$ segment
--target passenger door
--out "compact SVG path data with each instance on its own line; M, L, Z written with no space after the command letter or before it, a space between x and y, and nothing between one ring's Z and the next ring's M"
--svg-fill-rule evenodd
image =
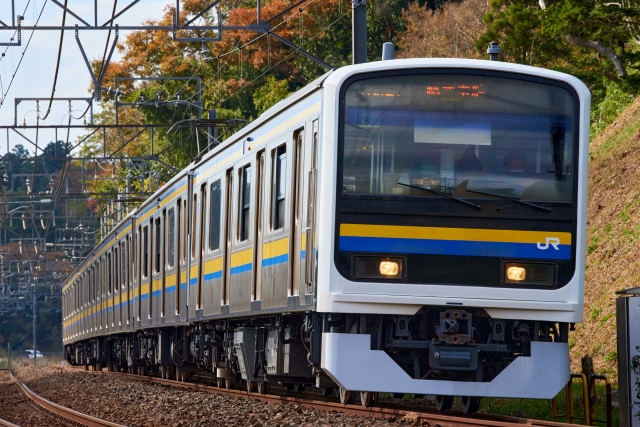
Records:
M289 284L287 306L293 305L297 305L296 300L300 293L300 284L304 282L304 271L302 263L303 237L304 175L304 128L295 132L292 144L291 169L291 215L290 219L291 223L290 252L290 267Z
M312 304L315 291L316 257L316 243L317 239L316 234L316 209L318 177L318 150L319 120L314 120L309 128L312 131L309 140L310 152L308 180L306 223L305 255L304 259L305 269L305 279L306 287L305 294L311 296L305 300L306 305Z
M254 220L253 269L251 300L251 309L256 309L260 307L253 304L253 301L260 301L261 295L263 247L263 228L265 224L266 217L263 212L267 211L264 206L265 204L266 185L265 176L265 166L266 158L264 150L257 154L256 169L255 198Z

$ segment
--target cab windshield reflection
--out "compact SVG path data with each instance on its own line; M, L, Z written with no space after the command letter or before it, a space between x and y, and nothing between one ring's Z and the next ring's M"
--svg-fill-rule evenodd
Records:
M355 81L345 92L344 131L341 137L343 157L342 192L346 194L377 194L425 197L440 197L437 193L423 190L432 189L458 198L489 198L504 196L529 201L572 202L572 179L574 104L569 92L559 87L528 81L486 76L460 75L419 75L386 77Z

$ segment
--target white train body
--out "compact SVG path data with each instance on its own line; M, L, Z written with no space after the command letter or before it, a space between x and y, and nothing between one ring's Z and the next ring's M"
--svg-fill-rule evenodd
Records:
M566 74L509 63L452 59L405 59L350 66L333 71L283 101L174 178L111 232L64 285L64 341L69 361L76 364L107 364L115 369L141 367L173 372L214 371L221 377L247 381L310 384L353 391L472 396L552 398L569 379L568 331L571 324L582 321L583 301L590 93L581 81Z

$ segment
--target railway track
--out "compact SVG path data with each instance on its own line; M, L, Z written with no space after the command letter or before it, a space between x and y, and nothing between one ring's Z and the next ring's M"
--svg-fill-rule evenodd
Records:
M21 427L17 425L5 420L1 419L0 420L0 426L5 427Z
M16 384L19 389L37 408L42 410L60 420L65 424L73 425L77 425L89 427L124 427L123 425L108 421L75 411L71 409L52 402L42 397L35 393L19 380L9 371L12 381ZM3 420L0 420L0 425L8 427L20 427Z
M576 425L506 416L495 416L479 414L472 416L468 416L460 414L447 414L426 409L421 407L390 403L382 403L377 407L364 407L357 405L344 405L332 401L272 394L249 393L245 390L220 388L210 385L164 379L153 376L144 376L119 372L97 371L86 371L86 373L118 376L135 380L189 390L257 400L274 404L300 406L326 412L336 412L358 416L388 420L409 421L419 425L427 425L431 427L504 427L527 426L567 427Z

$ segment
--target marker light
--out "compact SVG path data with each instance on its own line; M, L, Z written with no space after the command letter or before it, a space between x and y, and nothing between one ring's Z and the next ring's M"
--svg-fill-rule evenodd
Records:
M549 286L553 286L557 284L558 265L553 262L527 262L515 261L513 262L505 261L502 266L503 270L503 284L508 285L526 285Z
M521 281L525 280L526 276L526 272L525 268L518 266L511 266L507 268L506 272L508 280L513 281Z
M398 274L399 268L398 263L393 261L381 261L379 265L379 271L381 275L388 276L395 276Z
M362 255L352 255L351 260L351 278L362 280L402 280L406 279L406 257L389 257L364 254Z

